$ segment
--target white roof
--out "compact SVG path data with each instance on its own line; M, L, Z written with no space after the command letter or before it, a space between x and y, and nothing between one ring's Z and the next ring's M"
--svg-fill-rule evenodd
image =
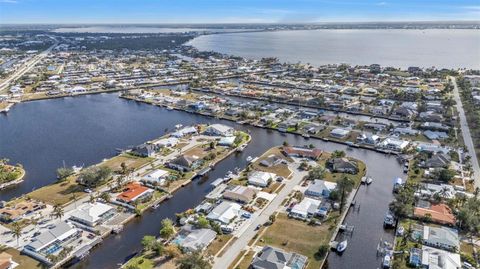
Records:
M152 144L159 145L173 145L178 143L179 139L178 139L174 137L170 137L168 138L164 138L156 141Z
M221 133L225 133L230 132L234 129L233 128L226 125L220 124L213 124L207 127L209 128L206 129L215 129L217 131Z
M260 171L254 171L248 178L248 182L253 184L266 185L270 179L273 179L276 175L277 174Z
M238 215L241 208L239 204L231 202L223 201L223 202L214 208L207 216L207 218L213 220L217 220L223 223L227 224L234 218Z
M103 203L98 202L93 204L89 203L86 203L81 205L70 214L71 217L73 217L93 223L99 220L101 215L102 215L111 210L113 207Z
M457 253L452 253L442 250L426 246L422 246L422 265L428 265L428 269L456 269L462 267L460 255Z
M58 221L60 222L54 223L55 227L44 232L33 238L36 240L28 244L28 247L36 251L40 251L57 240L62 241L76 233L78 230L74 227L67 223L63 221Z
M150 174L145 175L144 178L151 179L156 179L167 176L169 173L170 172L165 170L159 169L158 169L154 171L149 173Z
M307 215L310 212L316 211L320 205L322 201L306 197L298 204L297 204L292 208L291 212L295 214L303 215Z

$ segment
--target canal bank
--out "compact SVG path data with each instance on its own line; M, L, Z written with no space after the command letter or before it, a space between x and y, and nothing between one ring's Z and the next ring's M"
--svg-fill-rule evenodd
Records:
M374 183L367 188L360 188L355 198L362 211L349 212L345 221L350 225L355 225L355 233L349 241L349 247L341 257L335 254L329 255L328 262L331 268L377 268L381 261L376 256L376 246L380 239L393 239L393 234L383 230L383 217L393 196L391 191L394 178L402 175L402 168L395 157L363 149L346 150L348 146L314 139L306 140L298 135L280 133L276 131L238 124L229 121L142 104L118 98L116 94L104 94L24 103L14 107L8 116L0 116L0 155L10 158L13 162L22 162L27 172L26 181L15 189L0 191L0 199L6 200L50 183L55 177L55 169L62 165L64 159L68 165L81 164L89 165L115 155L115 148L121 148L142 143L166 133L179 123L186 125L198 123L223 123L244 131L249 131L252 138L250 145L242 152L231 155L216 166L206 178L194 182L178 190L174 197L165 201L155 210L147 210L142 216L128 223L121 234L107 238L81 262L72 267L77 268L114 268L141 249L140 239L147 234L158 234L161 220L167 217L174 219L177 212L182 212L199 204L211 189L209 183L236 167L244 168L247 156L259 156L267 149L287 141L293 145L313 144L325 151L345 150L348 155L364 161L368 168L368 175L375 179Z

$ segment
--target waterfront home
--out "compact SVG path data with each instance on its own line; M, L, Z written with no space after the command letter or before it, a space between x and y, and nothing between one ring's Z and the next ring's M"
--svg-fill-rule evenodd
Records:
M418 142L416 148L417 151L422 152L433 153L437 153L441 152L445 154L448 154L450 150L449 148L444 147L438 143L434 143Z
M437 153L427 160L426 161L424 165L427 168L448 168L451 162L451 157L447 154L441 153Z
M185 127L171 134L172 137L181 138L186 136L198 134L198 132L196 128L192 126L188 127Z
M305 190L305 195L315 197L324 197L328 198L330 195L331 191L335 190L337 184L333 182L329 182L324 180L315 179L308 187L306 191Z
M317 160L321 155L322 154L322 150L315 148L295 147L283 147L283 150L285 154L291 157L309 158L313 160Z
M114 216L116 212L115 208L109 205L99 202L94 203L85 203L77 207L70 215L70 220L74 221L79 223L90 227L94 227L104 222Z
M321 204L321 201L316 199L308 198L310 197L305 197L302 201L294 206L293 207L289 213L289 216L295 218L305 220L310 218L314 216L317 212Z
M260 165L266 167L270 167L278 165L282 163L283 161L283 159L273 154L271 155L270 155L266 158L260 161Z
M260 187L266 187L273 181L277 174L260 171L253 171L248 177L248 184Z
M409 264L413 267L418 268L441 269L457 269L462 268L461 257L459 253L453 253L438 249L426 246L422 246L422 249L412 248L410 252Z
M224 199L242 203L249 203L255 198L258 191L257 189L249 187L238 185L232 188L227 190L223 193L223 197Z
M398 118L409 119L413 118L416 114L416 111L408 107L403 107L401 106L393 110L392 115L398 117Z
M364 123L364 128L369 129L370 129L374 130L378 132L378 131L382 131L386 129L387 129L387 125L386 124L378 123L366 123L365 125Z
M222 146L231 147L235 144L235 141L236 137L234 136L224 136L226 137L222 137L218 142L218 145Z
M207 215L207 219L225 224L228 224L239 215L241 207L241 205L237 203L233 202L223 201L218 205Z
M4 251L0 253L0 269L12 269L16 268L19 264L14 261L13 262L12 255L11 255Z
M323 125L322 125L315 123L309 123L302 127L303 131L309 134L315 134L319 132L320 131L324 130L326 127Z
M421 129L435 131L442 131L446 132L451 128L441 123L437 122L424 122L418 127Z
M354 174L358 173L358 167L356 163L357 162L352 161L347 158L332 158L327 161L327 166L332 172L337 173L347 173Z
M450 199L454 198L457 192L456 191L454 187L454 186L446 184L441 184L423 183L425 184L421 184L421 188L414 194L418 197L432 198L435 194L446 199Z
M423 134L424 136L431 140L438 140L447 139L449 137L448 133L444 132L434 131L426 130L428 131L424 131Z
M56 255L66 246L72 241L76 239L81 236L81 230L77 229L72 225L68 223L63 221L59 221L54 224L53 228L47 230L32 238L31 242L24 247L23 252L36 258L42 258L42 256L45 260L47 256L52 255Z
M441 122L443 121L443 117L442 115L432 111L425 111L427 112L422 112L419 114L419 118L423 121L430 122Z
M213 125L209 125L204 132L205 135L218 136L233 136L234 132L234 129L231 127L221 124L211 124Z
M288 268L303 269L307 264L308 258L302 255L295 253L290 253L280 249L269 246L264 246L260 253L253 260L250 266L254 269L284 269Z
M460 250L460 241L459 236L457 230L446 227L437 227L425 225L423 227L423 231L419 231L411 236L417 237L421 238L414 238L421 240L423 244L428 246L447 250L448 251L456 252Z
M395 138L389 137L384 140L377 145L379 148L396 151L401 151L407 148L409 144L409 142L407 141Z
M173 160L168 163L168 166L173 169L181 171L190 171L196 168L201 165L202 161L197 155L188 154L184 154L177 157Z
M433 222L446 225L455 225L456 221L455 217L452 212L449 206L443 203L436 204L432 204L427 201L422 200L417 203L417 205L414 209L414 216L418 218L424 218L426 217Z
M0 209L0 221L6 223L14 222L22 219L32 214L33 213L46 207L44 203L39 202L31 200L32 201L22 201L12 206L6 207Z
M137 146L132 149L131 153L138 156L143 157L152 157L155 153L155 146L150 144L144 144Z
M204 228L200 229L196 229L190 225L184 225L180 231L172 242L180 247L185 251L189 251L202 250L206 248L216 238L217 234L216 232L210 229L206 229Z
M140 184L135 182L130 182L132 183L127 184L123 192L118 195L117 194L116 200L123 203L130 204L134 203L137 201L139 201L147 199L152 196L154 191L151 189L141 185Z
M410 127L395 127L392 132L393 134L402 135L409 135L413 136L419 134L417 133L421 133L417 130L413 129Z
M377 144L380 140L380 136L369 133L363 133L357 136L357 142L361 144L371 145L373 146Z
M345 129L339 128L335 128L330 132L330 136L341 139L347 137L350 133L350 131Z
M179 143L179 139L178 139L174 137L170 137L168 138L163 138L156 141L152 143L154 145L159 148L169 147L173 147L177 145Z
M141 181L148 185L157 186L163 186L165 183L166 179L169 175L169 171L168 171L161 169L157 169L151 172L150 172L141 178L140 182Z

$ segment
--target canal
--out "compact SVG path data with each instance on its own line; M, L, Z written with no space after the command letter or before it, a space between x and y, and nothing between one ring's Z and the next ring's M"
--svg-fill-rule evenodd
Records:
M119 235L109 237L85 259L73 267L78 268L114 268L128 257L141 249L140 239L147 234L158 235L162 218L175 218L175 214L196 206L210 190L210 182L236 167L244 168L246 156L258 156L270 147L279 145L286 141L293 145L313 144L326 151L345 150L349 156L360 159L367 164L368 174L374 178L374 183L368 187L361 187L355 199L362 210L349 213L346 221L351 225L355 225L355 232L349 240L349 247L342 256L331 253L328 260L329 268L377 268L381 261L376 256L376 246L380 239L391 240L393 235L382 228L383 218L392 197L392 183L394 178L402 175L402 168L394 157L362 149L349 150L346 146L314 139L306 140L302 137L234 123L179 111L171 111L158 107L120 99L117 94L101 94L32 102L19 104L12 109L9 114L0 116L0 156L9 158L14 163L18 162L23 164L27 171L25 182L15 188L0 191L0 200L8 200L55 181L55 169L62 166L64 162L68 165L89 165L115 155L115 149L135 145L162 135L179 123L184 125L217 122L227 124L239 129L249 130L253 138L251 144L241 153L232 155L217 165L205 180L197 181L181 189L169 200L153 211L148 211L141 217L127 224L123 232Z

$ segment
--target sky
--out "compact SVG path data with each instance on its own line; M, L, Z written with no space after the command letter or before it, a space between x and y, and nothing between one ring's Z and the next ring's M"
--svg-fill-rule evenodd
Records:
M309 23L334 22L412 21L480 20L480 0L341 0L0 0L0 24L35 23L44 23L48 24L59 23L194 23Z

